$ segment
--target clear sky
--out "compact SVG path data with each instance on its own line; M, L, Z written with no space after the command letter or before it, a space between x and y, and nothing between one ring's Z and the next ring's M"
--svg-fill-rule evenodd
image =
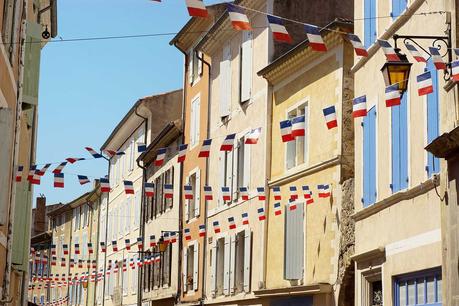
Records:
M91 157L83 147L89 146L99 149L115 126L138 98L182 87L183 77L183 56L176 48L169 46L171 36L109 40L48 43L42 51L40 81L37 164L63 161L68 157ZM161 3L147 0L58 0L58 35L63 39L86 37L93 37L177 32L189 19L184 0L165 0ZM41 185L35 187L35 197L43 193L47 198L47 203L67 202L90 190L93 183L80 186L75 174L89 175L91 180L105 175L107 170L107 162L101 159L70 164L64 169L65 177L65 189L53 188L52 166L47 174L42 178ZM204 1L208 4L223 1Z

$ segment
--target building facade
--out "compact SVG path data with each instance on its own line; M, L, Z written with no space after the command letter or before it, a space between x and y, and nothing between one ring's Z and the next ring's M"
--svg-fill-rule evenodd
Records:
M443 72L435 69L432 58L421 50L421 55L428 59L426 64L415 62L400 39L397 46L412 64L407 86L399 105L387 107L385 100L385 84L381 69L386 60L376 38L387 40L395 47L393 34L442 36L451 24L448 15L434 14L422 17L421 12L446 11L445 2L415 1L355 1L355 33L363 39L369 55L363 58L356 57L353 69L355 83L355 97L366 95L368 115L362 119L355 121L355 212L353 216L355 223L355 293L356 305L424 305L428 304L443 305L446 294L442 280L442 253L441 212L442 202L437 193L439 182L447 177L438 177L440 161L423 149L445 129L444 124L440 124L439 114L450 107L452 101L444 89ZM431 71L433 93L419 96L416 77L425 71ZM415 40L426 50L433 44L432 40ZM390 18L375 18L378 16L393 16ZM427 21L430 27L424 27Z

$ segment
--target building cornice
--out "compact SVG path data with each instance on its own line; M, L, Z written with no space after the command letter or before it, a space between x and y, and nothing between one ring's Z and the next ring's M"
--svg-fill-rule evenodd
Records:
M320 283L318 284L314 284L302 286L296 286L281 288L268 289L256 290L254 292L255 296L260 297L282 296L303 295L308 295L328 293L332 292L332 285L328 283Z

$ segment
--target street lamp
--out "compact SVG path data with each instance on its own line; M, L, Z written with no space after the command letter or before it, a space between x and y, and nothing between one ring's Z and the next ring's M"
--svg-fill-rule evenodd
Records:
M409 62L405 54L400 53L400 49L396 48L395 51L400 60L401 61L389 61L385 63L381 69L385 83L386 87L391 85L398 84L400 93L403 94L407 90L409 77L412 63Z

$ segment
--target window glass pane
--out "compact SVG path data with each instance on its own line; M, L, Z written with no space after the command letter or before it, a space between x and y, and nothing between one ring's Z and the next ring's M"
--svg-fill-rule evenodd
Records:
M399 305L402 306L408 305L406 303L406 284L404 283L399 285Z
M427 303L434 303L435 301L435 281L434 277L428 277L427 280Z
M417 280L417 304L424 304L425 302L425 287L424 278Z
M411 280L407 282L408 288L408 305L415 305L415 281L413 280Z

